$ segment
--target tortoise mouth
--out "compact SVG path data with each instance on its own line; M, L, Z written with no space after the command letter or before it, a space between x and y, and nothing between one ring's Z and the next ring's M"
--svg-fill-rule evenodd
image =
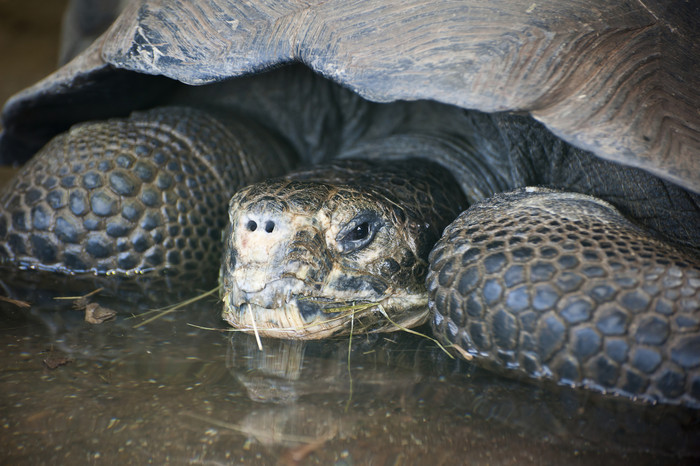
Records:
M362 300L340 301L324 297L309 296L301 294L291 295L280 305L268 307L250 301L236 302L230 293L225 293L223 297L224 305L223 318L234 327L247 333L256 333L261 336L291 339L319 339L350 334L354 332L386 332L419 325L425 322L428 317L427 297L424 295L398 298L390 297L375 301Z
M403 290L399 293L386 293L388 287L383 287L380 292L374 287L367 287L363 290L345 274L330 274L324 283L313 282L290 271L270 273L264 277L256 266L249 271L242 267L223 278L224 289L223 294L224 308L222 316L232 326L242 331L270 337L292 339L319 339L359 332L370 332L396 330L392 321L403 327L407 321L415 326L414 309L422 305L427 316L426 293L410 293ZM346 286L346 282L356 286ZM275 275L273 280L268 275Z

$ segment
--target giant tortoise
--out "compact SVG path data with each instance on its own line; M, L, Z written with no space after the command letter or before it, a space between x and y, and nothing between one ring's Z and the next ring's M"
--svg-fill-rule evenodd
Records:
M50 76L11 99L4 108L0 160L4 163L24 162L46 142L1 195L0 255L7 266L75 274L169 276L184 282L219 271L225 320L252 333L288 338L318 338L364 331L389 331L431 321L434 332L455 353L493 367L639 399L698 406L700 402L700 71L700 7L685 1L536 1L311 1L144 0L130 2L109 29L78 56Z

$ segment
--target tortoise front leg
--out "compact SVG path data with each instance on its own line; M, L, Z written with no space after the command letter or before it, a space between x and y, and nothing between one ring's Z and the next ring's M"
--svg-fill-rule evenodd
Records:
M449 226L430 256L431 267L427 282L436 335L494 368L509 369L529 376L645 400L700 406L700 260L696 251L682 250L655 238L620 215L611 205L590 196L539 188L526 188L490 198L471 207Z
M78 124L50 141L18 174L0 194L0 262L23 268L34 268L74 274L81 273L131 275L150 272L189 280L202 277L213 279L220 266L222 249L221 232L227 221L227 204L234 191L252 182L289 171L295 157L285 143L259 126L243 119L235 119L188 107L162 107L144 112L136 112L128 118Z

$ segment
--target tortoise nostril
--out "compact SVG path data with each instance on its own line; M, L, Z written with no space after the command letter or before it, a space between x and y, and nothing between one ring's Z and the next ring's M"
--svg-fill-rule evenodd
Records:
M251 220L249 222L248 220L247 226L246 224L248 230L252 232L256 230L257 228L257 224L255 221Z
M267 233L271 233L274 230L275 224L273 221L267 221L265 224L265 230Z

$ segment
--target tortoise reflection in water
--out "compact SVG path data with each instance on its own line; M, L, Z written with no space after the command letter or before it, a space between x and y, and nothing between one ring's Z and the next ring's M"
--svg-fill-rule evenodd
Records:
M5 107L0 156L4 162L21 161L35 151L34 142L76 124L44 146L2 196L0 255L14 265L73 273L173 275L185 282L220 267L226 320L252 331L289 338L320 338L355 331L384 331L430 320L438 337L485 364L633 397L697 406L700 399L700 261L698 78L697 8L679 1L676 7L594 4L507 2L494 6L465 1L443 6L425 2L395 3L328 2L299 9L293 4L259 0L250 4L146 1L130 3L105 35L58 72L12 99ZM353 93L299 66L213 83L296 59L355 91ZM226 224L226 203L231 194L248 183L289 173L238 192L232 200L222 265L219 234ZM463 110L530 112L561 139L527 116ZM167 104L120 119L82 123ZM305 171L288 173L301 161Z

